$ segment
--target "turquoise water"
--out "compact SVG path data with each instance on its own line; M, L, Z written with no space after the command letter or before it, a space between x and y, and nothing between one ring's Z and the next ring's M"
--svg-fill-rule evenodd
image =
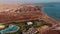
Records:
M14 27L10 27L6 29L1 31L1 34L10 33L13 31L15 32L20 28L17 26L12 26Z
M55 19L60 22L60 3L38 3L35 5L41 6L45 6L47 8L44 8L44 12L49 16Z
M58 21L60 21L60 7L46 7L45 9L44 7L44 12L49 16L57 20Z

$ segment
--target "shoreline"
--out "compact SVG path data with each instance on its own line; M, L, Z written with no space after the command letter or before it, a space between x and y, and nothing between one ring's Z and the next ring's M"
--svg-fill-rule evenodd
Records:
M44 10L45 7L43 7L42 13L46 16L48 17L45 18L49 18L54 21L59 23L60 22L56 20L45 13Z
M57 27L60 26L59 22L52 18L48 16L46 13L44 13L44 11L42 11L43 16L42 16L42 20L44 20L45 22L48 22L48 23L52 24L52 27L49 27L48 29L45 30L45 31L44 30L39 32L41 32L41 34L43 34L43 33L47 33L47 31L49 31ZM38 28L40 30L40 28ZM43 8L44 9L44 8ZM43 32L44 31L44 32Z

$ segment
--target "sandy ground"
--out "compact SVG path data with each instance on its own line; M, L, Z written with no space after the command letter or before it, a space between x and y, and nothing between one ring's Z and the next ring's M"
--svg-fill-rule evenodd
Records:
M20 3L10 2L0 2L0 11L7 9L13 9L18 8L21 4Z
M58 25L58 22L53 19L49 17L47 15L42 13L42 16L41 13L38 12L29 12L27 13L27 12L26 13L15 13L16 12L4 13L4 14L2 14L0 13L0 22L2 19L5 22L3 19L9 19L7 17L11 17L11 20L10 21L13 21L15 19L15 17L13 18L13 17L11 17L12 15L17 14L19 15L20 14L20 16L19 17L17 16L18 18L16 18L19 21L21 18L20 18L21 16L23 14L23 15L26 16L26 18L25 19L27 19L27 16L26 15L30 16L32 14L32 19L36 18L34 16L36 16L38 19L41 18L43 20L54 25L53 26L47 30L53 29L52 28L55 28ZM0 3L0 12L7 9L16 9L22 6L20 6L21 4L18 3ZM30 15L27 14L30 13ZM24 14L26 14L26 15L24 15ZM40 17L39 15L41 15ZM45 28L44 30L46 30ZM37 28L40 29L40 28ZM3 16L5 16L3 17ZM23 16L22 16L23 17ZM18 19L19 18L19 19ZM7 20L8 21L8 20ZM43 29L42 30L43 30Z

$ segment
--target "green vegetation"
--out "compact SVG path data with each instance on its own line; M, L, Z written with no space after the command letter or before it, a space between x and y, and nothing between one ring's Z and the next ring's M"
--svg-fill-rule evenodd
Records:
M46 22L42 20L41 19L42 24L40 25L42 26L46 25L50 27L53 25L51 24Z
M19 23L11 22L13 23L4 24L6 27L7 29L9 26L9 24L12 24L20 27L20 28L17 32L11 33L6 33L9 34L21 34L24 29L28 30L28 29L32 27L36 28L46 25L50 27L53 25L45 22L46 21L40 20L41 21L37 20L30 20L30 21L18 22ZM34 24L30 25L27 25L27 22L32 22ZM41 25L37 25L36 26L36 22L39 22L37 23Z

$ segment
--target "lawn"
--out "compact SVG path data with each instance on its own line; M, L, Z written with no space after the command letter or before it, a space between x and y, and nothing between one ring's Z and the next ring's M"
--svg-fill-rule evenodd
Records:
M40 20L29 20L31 21L26 21L17 23L13 22L12 23L4 24L6 27L7 29L9 26L9 24L15 25L20 27L20 28L17 32L11 33L5 33L8 34L21 34L24 29L28 30L28 29L32 27L36 28L40 27L39 28L42 26L46 25L50 27L53 25L51 24L50 24L42 20L38 21ZM36 25L35 23L36 21L42 23L40 25ZM27 22L32 22L34 24L30 25L27 25Z

